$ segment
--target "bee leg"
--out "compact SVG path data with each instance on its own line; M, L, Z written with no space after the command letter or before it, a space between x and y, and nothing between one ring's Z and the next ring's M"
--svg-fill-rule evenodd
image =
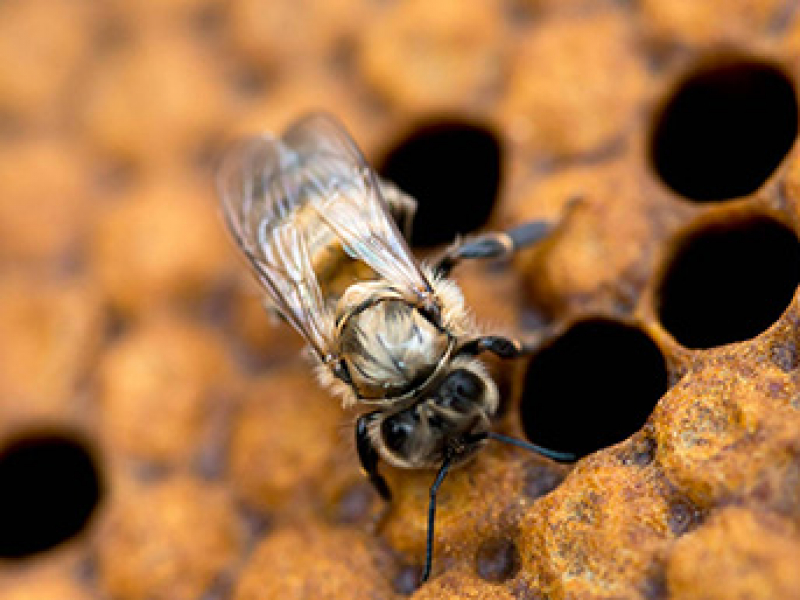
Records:
M357 451L363 469L370 482L382 498L387 502L391 501L391 492L383 476L378 472L377 468L379 456L373 445L368 433L368 427L372 420L376 418L378 411L365 414L359 417L356 424L355 434Z
M416 212L417 202L414 198L406 194L397 186L393 183L383 179L379 179L379 185L381 193L388 206L391 215L397 224L404 237L409 240L411 235L413 219Z
M431 572L433 556L434 530L436 506L436 498L438 490L449 470L452 456L448 455L445 458L430 489L428 516L428 522L426 546L426 555L425 564L420 583L425 583L428 579Z
M458 354L477 355L483 352L488 351L501 358L507 359L516 358L526 353L526 347L522 343L515 339L494 335L486 335L471 340L459 348Z
M441 277L446 277L459 262L466 259L492 259L508 257L520 249L534 244L543 239L551 232L554 227L552 223L545 221L533 221L502 232L488 233L476 236L457 242L446 250L442 256L434 263L434 272Z

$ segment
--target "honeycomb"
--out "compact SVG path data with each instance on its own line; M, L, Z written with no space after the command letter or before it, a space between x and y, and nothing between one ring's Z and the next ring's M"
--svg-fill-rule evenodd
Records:
M0 13L0 599L255 600L270 598L699 598L799 598L800 581L800 154L797 141L800 80L800 5L794 0L489 0L485 2L337 0L146 0L4 0ZM297 335L264 314L259 293L223 230L212 187L214 166L227 142L240 134L279 130L314 107L339 116L378 170L418 198L420 205L411 242L421 258L460 235L541 219L560 223L550 238L504 264L464 264L454 275L485 329L538 337L542 345L528 359L490 364L503 395L496 430L582 457L575 465L560 465L512 447L492 445L446 479L439 493L433 575L418 587L425 547L427 495L435 474L382 468L396 497L385 506L360 474L352 440L355 412L346 412L313 379Z

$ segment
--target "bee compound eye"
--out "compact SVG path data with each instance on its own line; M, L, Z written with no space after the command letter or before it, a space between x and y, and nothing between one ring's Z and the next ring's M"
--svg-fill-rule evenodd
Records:
M406 415L402 413L386 418L381 425L381 432L384 442L388 448L393 451L398 452L402 449L406 442L413 432L414 424L413 420Z
M470 404L479 399L484 391L484 383L479 377L470 371L459 369L450 374L441 387L437 399L437 404L443 407L453 409L462 412L468 409Z
M478 376L468 371L462 370L455 373L455 390L456 396L465 399L477 399L483 392L484 385Z

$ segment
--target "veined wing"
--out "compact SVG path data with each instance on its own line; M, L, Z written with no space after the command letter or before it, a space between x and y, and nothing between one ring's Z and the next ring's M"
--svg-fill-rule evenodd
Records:
M226 155L217 176L217 185L228 227L272 301L285 318L299 331L324 362L328 354L333 334L333 318L322 294L309 254L308 232L297 224L296 211L307 201L319 202L321 190L305 179L303 159L281 141L267 135L243 141Z
M301 120L288 130L283 138L286 144L300 156L308 157L307 175L321 191L318 197L320 202L314 205L322 220L336 232L347 254L365 263L381 276L394 284L410 299L432 298L433 290L412 255L396 224L390 216L385 201L381 196L376 174L369 166L353 141L338 122L326 114L314 113Z

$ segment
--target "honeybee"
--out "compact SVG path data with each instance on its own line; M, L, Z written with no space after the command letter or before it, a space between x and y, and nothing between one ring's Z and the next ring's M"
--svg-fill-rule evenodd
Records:
M557 460L574 460L572 455L550 451L491 431L491 419L498 407L498 389L478 355L486 351L508 359L526 352L524 345L514 339L480 333L468 312L457 284L447 276L462 259L503 257L548 235L552 225L536 221L503 233L484 234L455 243L430 265L417 263L396 223L402 223L407 235L417 202L371 170L354 142L333 117L316 112L296 122L280 138L264 135L242 141L225 156L218 173L218 190L228 228L267 295L269 304L302 335L315 356L317 378L348 406L364 408L355 425L355 443L363 471L383 499L391 500L390 489L377 467L380 459L398 468L435 468L439 470L431 489L426 558L422 581L427 580L431 570L436 492L451 467L464 463L491 439L512 443Z

